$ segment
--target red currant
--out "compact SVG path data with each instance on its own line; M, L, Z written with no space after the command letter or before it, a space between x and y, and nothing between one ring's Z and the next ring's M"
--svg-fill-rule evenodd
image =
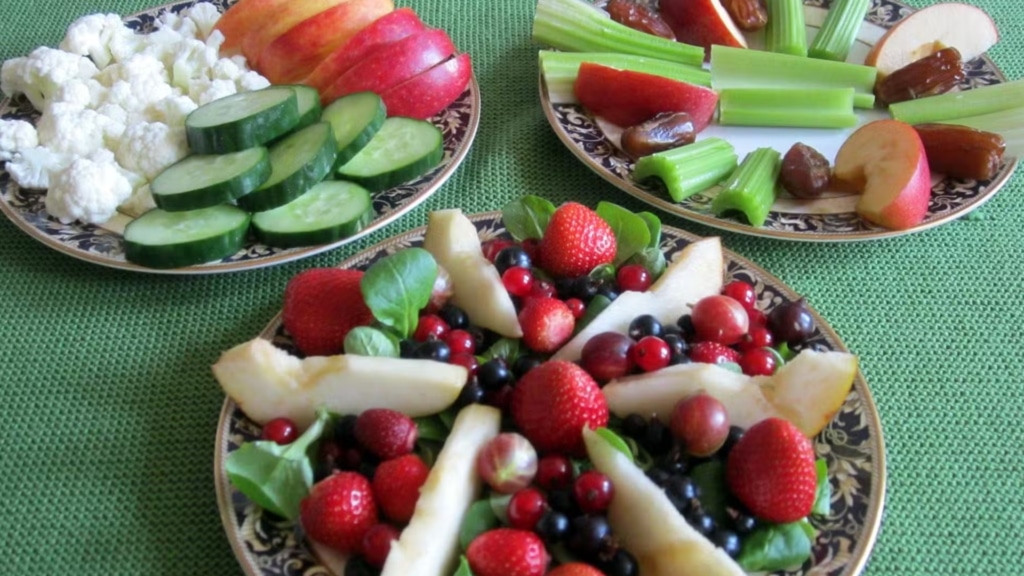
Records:
M756 292L754 287L750 283L743 281L737 280L728 283L723 287L722 294L730 297L739 302L746 309L751 309L756 307Z
M423 342L427 340L432 336L436 339L443 340L449 331L449 327L446 322L437 315L433 314L427 314L420 317L418 324L414 333L414 338L416 341Z
M530 258L532 261L536 261L539 248L540 240L535 238L529 238L522 241L521 246Z
M653 280L651 274L643 265L635 264L621 266L617 272L616 279L620 291L635 291L642 292L647 290L650 286Z
M294 422L287 418L276 418L266 423L263 428L261 436L262 439L274 442L280 445L284 445L292 443L298 437L298 430Z
M556 298L556 290L554 285L547 281L535 278L534 279L531 288L529 292L529 296L534 297L539 297Z
M740 359L739 364L744 374L755 376L759 375L768 376L774 374L777 364L777 360L775 354L771 350L764 348L758 348L746 352Z
M532 531L547 509L547 503L543 494L535 488L524 488L514 493L508 503L506 512L510 526L517 529Z
M748 334L739 342L738 347L741 352L747 352L758 348L771 347L774 343L774 338L771 332L766 328L762 326L752 326Z
M573 484L573 491L575 499L582 512L587 513L600 513L607 509L614 495L614 490L611 480L605 475L595 470L589 470L580 474Z
M538 469L535 478L535 483L545 490L555 490L568 487L572 481L572 465L567 457L559 455L549 455L540 458L538 462Z
M453 355L459 353L466 353L471 354L475 351L476 345L475 339L471 333L465 330L458 329L449 331L444 338L445 343L449 346L450 352Z
M367 563L378 569L382 568L386 560L393 542L398 540L400 536L400 531L396 528L388 524L380 523L371 526L364 535L362 544L363 552L363 556Z
M754 308L748 308L746 309L750 327L761 326L767 326L767 317L761 310Z
M493 263L495 258L500 251L515 244L513 241L505 239L492 239L483 243L481 247L484 255L489 261Z
M460 365L467 369L470 376L474 375L479 367L479 363L476 357L472 353L462 352L452 354L449 360L450 364Z
M533 287L534 279L531 271L527 268L515 267L510 267L502 275L502 283L510 295L522 297L528 295Z
M635 365L645 372L652 372L668 366L671 358L671 347L661 338L654 336L645 336L629 349L629 353Z
M584 314L586 310L586 306L584 302L577 298L569 298L564 301L566 305L572 313L573 317L577 319L581 318Z

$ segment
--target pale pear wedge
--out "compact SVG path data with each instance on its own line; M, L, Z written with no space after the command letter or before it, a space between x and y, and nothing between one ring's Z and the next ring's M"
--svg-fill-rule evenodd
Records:
M636 557L640 574L644 576L671 576L688 575L711 576L744 576L744 571L723 551L691 527L677 511L663 490L647 477L641 469L594 431L586 428L582 431L588 455L597 470L608 476L614 487L614 495L608 510L608 520L614 533L625 549Z
M344 576L348 560L348 556L342 552L319 543L311 539L307 539L306 541L314 555L322 566L326 569L329 574L336 576Z
M380 576L449 576L454 573L458 556L460 529L464 518L472 503L478 499L484 483L476 470L476 457L483 447L500 432L501 412L495 408L478 404L472 404L461 410L456 418L451 431L420 492L413 516L398 540L393 543Z
M256 338L225 351L211 369L224 391L249 418L261 424L278 417L290 418L303 429L315 420L317 409L322 407L344 414L357 414L371 408L388 408L416 417L439 413L454 403L467 378L467 369L457 365L425 360L346 355L316 356L300 359L275 346L268 340Z
M680 316L689 312L691 306L703 297L720 293L723 285L724 267L720 238L712 237L692 243L682 250L654 284L645 292L624 292L552 357L557 360L574 361L579 359L583 347L590 338L602 332L611 331L625 334L631 321L640 314L652 314L663 323L675 323Z
M522 334L514 304L493 264L484 257L476 227L459 209L447 209L430 212L423 246L448 273L451 278L454 292L450 301L464 310L475 325L490 329L506 337L521 338Z
M675 404L682 399L703 391L722 402L732 424L745 428L770 417L781 417L789 420L810 438L817 435L832 419L839 410L849 393L857 373L857 357L845 352L805 350L771 376L750 377L713 364L698 363L680 364L657 371L625 377L608 383L603 389L611 412L621 417L634 413L655 417L667 423Z

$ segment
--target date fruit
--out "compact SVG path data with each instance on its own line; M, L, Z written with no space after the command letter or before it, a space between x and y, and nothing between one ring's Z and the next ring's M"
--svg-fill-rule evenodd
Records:
M675 34L665 21L661 18L659 14L647 6L633 0L610 0L605 7L612 20L639 31L672 40L676 40Z
M947 47L895 71L886 77L875 88L876 97L884 104L889 104L942 94L955 88L965 76L963 64L959 51L953 47Z
M802 143L798 142L789 149L783 158L779 176L779 180L784 188L795 197L806 199L818 198L829 186L831 178L831 171L829 162L823 155L813 148Z
M621 145L623 150L632 157L637 158L692 143L696 140L696 132L694 124L689 114L685 112L663 112L644 122L627 128L621 135Z
M935 172L942 173L953 178L984 180L992 178L1000 166L1005 148L1005 139L997 134L960 125L942 124L920 124L914 126L922 141L930 168Z
M722 0L722 4L738 28L744 31L755 31L765 27L768 19L767 10L761 0Z

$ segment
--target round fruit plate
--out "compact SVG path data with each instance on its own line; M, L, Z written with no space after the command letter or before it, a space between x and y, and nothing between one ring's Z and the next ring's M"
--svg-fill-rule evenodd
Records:
M1017 166L1018 158L1005 158L995 175L989 180L952 179L932 175L932 194L927 213L922 222L906 230L890 230L865 221L854 210L858 195L828 191L818 199L802 200L781 191L762 227L755 227L737 219L718 217L711 212L711 203L717 189L713 188L689 197L678 203L672 201L660 183L638 183L631 178L635 162L617 145L622 129L592 116L578 104L553 104L541 73L539 80L541 105L553 130L566 147L588 167L617 188L653 206L686 219L724 230L756 236L801 241L828 242L871 240L896 236L928 229L956 219L981 206L1007 183ZM699 137L721 137L733 145L739 158L759 147L770 147L784 154L795 142L802 142L816 149L829 159L834 159L839 148L856 127L847 129L811 129L722 126L712 123ZM914 11L910 6L891 0L881 0L872 4L847 61L861 64L869 51L888 29ZM963 90L1005 82L1006 78L986 55L965 63L966 76L959 88ZM805 0L805 18L810 39L820 26L827 12L828 0ZM857 110L859 126L871 121L890 117L886 110ZM763 33L748 34L749 47L756 49L763 46Z
M327 244L295 248L275 248L249 238L242 250L223 259L199 265L168 269L149 268L127 261L124 254L123 231L132 218L120 212L102 226L78 223L64 224L47 213L44 203L45 191L19 188L6 170L0 169L0 209L18 228L47 246L67 255L89 262L109 267L140 272L183 275L211 274L255 269L305 258L342 246L383 228L413 209L439 190L465 158L474 140L480 121L481 103L478 83L474 75L466 89L450 106L429 120L441 130L443 138L443 158L438 166L416 179L372 195L373 219L355 234ZM166 11L177 13L195 4L197 0L185 0L151 8L124 18L127 26L141 33L151 32L157 17ZM36 124L40 115L24 97L0 99L0 118L26 120ZM222 11L226 10L236 0L209 0Z
M886 484L885 452L880 420L865 380L858 370L855 381L839 412L812 442L817 456L827 460L832 495L830 516L813 522L819 533L813 544L812 557L801 569L786 574L842 576L854 576L863 570L880 528ZM330 569L318 557L297 524L265 513L230 484L225 467L228 456L245 443L259 439L262 427L247 417L232 400L227 399L223 405L217 429L214 462L217 499L225 531L244 572L250 576L266 576L288 574L331 574ZM798 296L778 279L751 262L729 251L724 251L726 277L748 281L757 289L759 309L797 300ZM377 260L403 249L420 245L424 240L425 226L382 242L340 263L339 268L365 269ZM816 329L804 346L817 350L847 351L844 344L824 320L812 310ZM495 212L471 216L482 241L507 237L500 214ZM664 226L661 247L669 260L699 236ZM288 350L294 350L278 314L258 336Z

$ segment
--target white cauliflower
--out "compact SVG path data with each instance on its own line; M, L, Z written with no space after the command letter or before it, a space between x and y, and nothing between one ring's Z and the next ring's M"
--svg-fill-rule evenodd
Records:
M220 18L221 14L217 7L213 4L209 2L198 2L182 13L194 22L199 31L198 37L202 39L209 38L213 29Z
M155 24L157 28L173 30L183 37L193 39L197 37L199 31L195 22L182 14L168 10L159 15Z
M38 146L38 134L36 128L29 122L22 120L6 120L0 119L0 160L11 160L17 152Z
M95 64L86 57L47 47L41 47L34 50L29 56L10 59L4 62L0 70L0 90L10 96L24 93L36 110L43 110L50 99L61 85L74 79L88 79L94 77L99 71Z
M65 103L84 108L94 108L105 98L107 89L93 77L89 79L74 79L67 82L58 87L49 103L48 107L56 103Z
M210 78L216 80L220 79L234 81L238 80L246 71L244 59L240 65L235 58L219 58L209 70Z
M114 14L91 14L82 17L71 24L59 46L60 49L73 54L90 57L97 67L103 68L116 59L111 47L121 47L128 43L135 41L134 32L126 26L121 16Z
M110 219L116 212L117 207L131 196L133 190L132 185L113 162L98 161L85 157L79 157L65 168L53 174L45 200L45 206L48 213L66 224L79 220L85 223L100 224Z
M270 81L255 71L247 71L240 76L237 80L237 92L244 92L257 90L265 88L271 85Z
M148 54L138 54L122 62L110 66L102 71L99 77L100 81L109 88L106 93L103 102L119 106L129 113L145 113L149 106L175 94L174 90L168 82L169 76L162 62Z
M201 106L218 99L234 94L238 92L238 88L235 82L228 80L209 80L204 78L200 78L193 82L189 89L189 95L195 102Z
M169 27L159 27L151 33L140 36L143 40L138 50L137 54L151 56L159 60L169 69L173 66L175 56L180 43L185 40L192 39Z
M147 180L151 180L164 169L187 155L188 149L184 126L171 128L166 124L154 122L141 122L129 126L125 131L115 153L117 161L123 168L143 175Z
M78 107L72 104L57 103L47 108L39 120L37 126L39 143L55 151L81 156L87 155L99 148L104 148L110 142L116 142L125 129L124 125L91 109Z
M209 72L219 60L218 47L209 45L199 40L192 39L180 42L171 69L171 84L183 90L188 90L192 82L202 78L207 78Z
M44 147L38 146L33 148L21 149L6 165L6 169L12 178L20 187L30 189L44 189L49 188L52 174L64 169L75 159L72 155L56 152Z
M189 96L182 95L166 98L150 106L148 112L147 119L152 122L158 122L172 126L184 126L185 118L199 106Z

